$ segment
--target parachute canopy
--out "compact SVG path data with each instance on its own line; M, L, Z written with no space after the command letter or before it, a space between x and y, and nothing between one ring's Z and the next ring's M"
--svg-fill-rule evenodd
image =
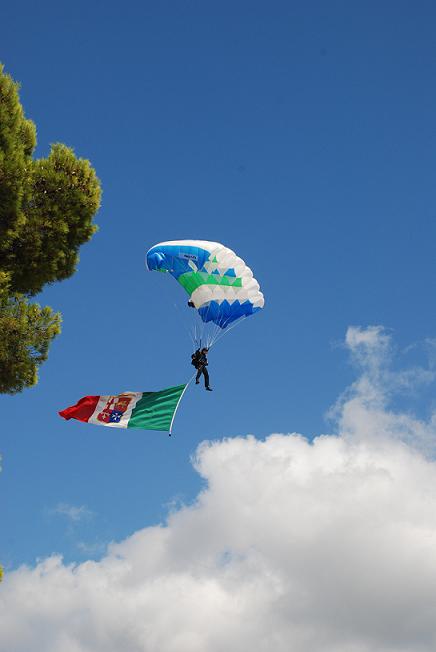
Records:
M147 252L146 259L147 269L170 273L185 289L189 296L190 305L197 311L203 322L212 322L222 330L236 321L260 311L264 305L264 299L259 284L253 276L252 270L232 250L217 242L194 240L181 240L158 243Z

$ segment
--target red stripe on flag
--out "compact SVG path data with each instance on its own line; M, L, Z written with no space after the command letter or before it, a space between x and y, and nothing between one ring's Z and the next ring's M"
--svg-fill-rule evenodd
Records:
M72 418L85 422L87 422L94 412L98 402L101 396L87 396L82 398L73 406L67 408L59 412L60 416L68 420Z

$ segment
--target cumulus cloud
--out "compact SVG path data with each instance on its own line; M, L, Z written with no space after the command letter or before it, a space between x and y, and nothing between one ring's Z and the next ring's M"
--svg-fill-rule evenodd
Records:
M431 440L436 437L434 418L424 421L388 408L391 393L406 384L388 369L392 341L382 328L349 329L345 342L360 370L358 379L335 405L336 427L334 435L321 435L311 442L299 434L275 434L262 441L249 436L201 444L192 463L207 483L194 505L173 510L164 526L144 528L120 543L111 545L102 560L66 566L58 556L9 573L0 591L0 648L6 652L170 652L413 652L435 652L436 643L436 466L431 454ZM424 371L413 370L406 383L430 381Z

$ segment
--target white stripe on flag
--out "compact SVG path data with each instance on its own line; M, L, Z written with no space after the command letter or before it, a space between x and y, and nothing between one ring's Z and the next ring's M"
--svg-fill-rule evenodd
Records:
M115 395L101 396L91 417L89 418L88 423L92 423L98 425L103 425L108 427L121 428L127 428L128 421L130 420L132 412L138 401L142 398L143 392L125 392L120 395ZM120 421L108 423L99 419L98 416L110 402L119 397L120 396L129 396L131 399L128 408L121 417ZM113 406L108 409L114 409Z

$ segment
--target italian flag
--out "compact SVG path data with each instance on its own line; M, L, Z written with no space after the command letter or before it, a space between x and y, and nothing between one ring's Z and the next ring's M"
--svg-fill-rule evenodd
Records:
M168 431L170 434L177 409L187 385L184 384L155 392L127 392L117 395L95 396L86 396L82 398L74 405L59 412L60 416L68 420L72 418L84 422L118 428L135 428L153 430Z

